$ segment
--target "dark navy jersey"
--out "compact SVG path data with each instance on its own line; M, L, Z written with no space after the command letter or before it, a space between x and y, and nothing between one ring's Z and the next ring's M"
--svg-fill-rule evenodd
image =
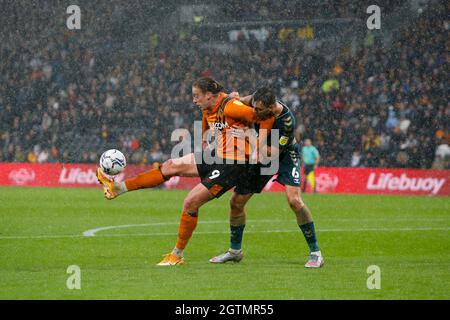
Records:
M299 187L301 182L300 171L301 164L300 147L295 137L296 121L294 114L291 111L283 102L276 100L283 108L282 112L275 118L272 125L272 129L278 130L278 139L276 147L280 150L278 159L279 163L277 174L278 174L276 181L284 185ZM261 167L270 167L272 163L260 164L250 167L249 179L237 185L235 191L239 194L260 193L266 184L271 178L273 174L261 174ZM271 133L268 131L267 145L271 146ZM255 130L259 131L259 125L255 123Z
M277 100L277 102L283 106L283 110L280 115L276 117L273 127L273 129L279 129L279 143L278 147L280 150L280 154L289 150L292 150L297 143L295 136L296 122L295 116L289 108L281 101Z
M272 129L276 129L279 130L279 139L277 147L278 147L280 151L280 155L286 152L297 150L298 146L295 138L295 134L296 122L295 117L291 111L284 103L279 100L276 101L283 106L283 110L275 119ZM269 147L271 144L271 135L268 131L267 144ZM259 126L255 125L256 130L259 131Z

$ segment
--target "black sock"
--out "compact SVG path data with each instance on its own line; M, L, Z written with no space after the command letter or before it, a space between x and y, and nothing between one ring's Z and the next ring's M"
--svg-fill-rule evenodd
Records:
M237 226L230 225L230 232L231 230L230 237L230 248L236 250L240 250L242 246L242 241L245 224Z
M308 245L311 252L319 251L320 249L317 240L314 226L314 222L310 222L299 226L302 231Z

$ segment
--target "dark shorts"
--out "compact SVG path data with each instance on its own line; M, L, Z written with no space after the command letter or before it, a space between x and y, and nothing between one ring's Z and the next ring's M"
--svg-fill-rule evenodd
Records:
M249 178L248 171L248 164L234 163L236 164L197 164L197 169L202 183L210 192L214 197L218 198L226 192L237 185L245 182Z
M306 165L305 163L304 168L304 173L305 177L309 175L308 174L314 171L315 164L314 166L314 164L312 165Z
M300 168L300 156L299 152L294 150L285 153L281 156L277 178L273 181L276 181L283 185L296 186L300 187L301 183ZM261 164L256 165L249 165L248 178L247 180L237 184L235 192L239 194L260 193L268 182L272 179L273 175L261 175Z

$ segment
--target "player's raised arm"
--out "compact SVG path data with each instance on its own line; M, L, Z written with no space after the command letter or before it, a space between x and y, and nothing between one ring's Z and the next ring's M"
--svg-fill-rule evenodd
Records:
M253 95L247 95L249 96L241 97L238 99L245 104L250 106L253 107L252 103L253 97Z
M230 117L238 121L244 122L244 123L248 124L252 124L256 119L255 114L253 108L250 107L246 105L240 101L235 99L229 102L224 109L224 111L225 115Z
M231 97L236 98L243 103L249 106L253 107L252 100L253 102L253 95L249 95L247 96L241 97L238 92L233 92L228 95Z
M271 156L272 152L271 147L267 146L267 142L268 137L270 134L270 130L272 130L275 121L275 117L271 117L267 119L259 122L258 146L258 153L259 151L261 155L264 155Z
M235 98L242 102L243 103L248 106L253 107L252 100L253 102L253 95L249 95L247 96L241 97L238 92L234 91L227 95L230 97Z

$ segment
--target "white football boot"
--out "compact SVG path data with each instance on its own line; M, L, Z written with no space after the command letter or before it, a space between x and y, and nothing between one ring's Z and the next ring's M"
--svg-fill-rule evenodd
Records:
M218 256L217 256L210 259L209 262L214 263L225 263L230 261L235 262L239 262L241 261L243 257L243 253L242 250L236 251L230 251L230 250Z
M311 252L310 257L306 264L305 265L306 268L319 268L323 266L324 264L324 259L321 254L319 250L318 252Z

